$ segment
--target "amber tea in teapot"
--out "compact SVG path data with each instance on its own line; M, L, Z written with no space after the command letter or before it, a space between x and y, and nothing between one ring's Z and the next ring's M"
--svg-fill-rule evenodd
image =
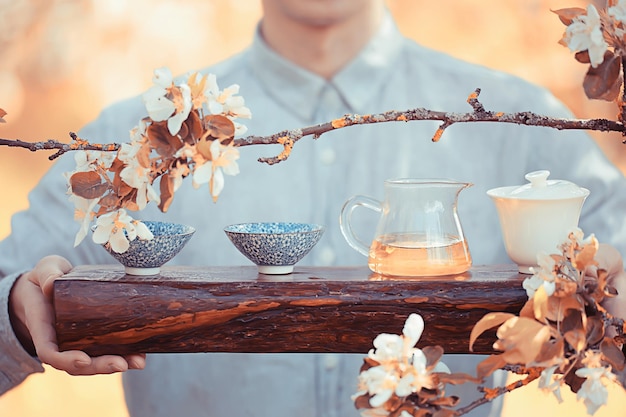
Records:
M457 212L457 198L461 190L473 184L441 179L398 179L385 181L385 200L381 202L370 197L358 195L348 200L342 209L340 226L343 234L350 246L368 257L368 266L372 271L383 275L400 276L435 276L459 274L468 270L472 263L470 252L463 234ZM356 235L351 225L351 217L355 208L361 206L381 213L374 239L368 247Z

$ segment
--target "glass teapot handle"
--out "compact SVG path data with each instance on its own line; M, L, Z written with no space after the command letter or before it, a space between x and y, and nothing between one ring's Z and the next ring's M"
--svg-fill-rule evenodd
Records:
M350 246L366 257L369 256L369 245L366 245L355 233L351 225L351 219L353 211L360 206L370 209L379 213L382 213L382 203L379 201L370 197L360 195L356 195L347 200L342 207L340 218L340 229L345 239Z

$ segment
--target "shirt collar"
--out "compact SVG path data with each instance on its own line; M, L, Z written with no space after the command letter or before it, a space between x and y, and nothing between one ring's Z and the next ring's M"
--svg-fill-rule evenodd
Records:
M325 89L332 88L339 96L349 113L368 113L367 106L389 78L389 72L395 65L396 60L400 54L403 38L390 14L386 12L380 28L372 39L352 61L329 81L294 64L276 53L265 43L257 29L250 52L250 67L267 92L272 98L307 122L313 122L318 105L316 98L320 97Z

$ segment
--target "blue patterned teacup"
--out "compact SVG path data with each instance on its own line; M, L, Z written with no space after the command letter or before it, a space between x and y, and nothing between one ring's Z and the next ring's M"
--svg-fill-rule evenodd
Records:
M154 238L150 240L142 240L138 238L131 241L128 250L122 253L117 253L112 250L109 245L103 245L106 250L119 262L125 267L125 272L130 275L154 275L160 273L160 267L174 257L185 245L194 233L195 229L190 226L180 224L156 221L142 221L154 235Z
M257 265L260 273L265 274L288 274L292 272L295 264L303 258L315 245L321 237L324 231L324 227L316 224L280 222L260 222L258 223L244 223L227 226L224 230L228 237L240 252Z

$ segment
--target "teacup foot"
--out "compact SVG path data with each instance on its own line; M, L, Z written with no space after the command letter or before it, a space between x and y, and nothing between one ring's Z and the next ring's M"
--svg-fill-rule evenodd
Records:
M278 275L289 274L293 272L294 266L292 265L279 266L271 265L258 265L258 272L262 274L271 275Z
M538 266L536 265L518 265L518 271L523 274L529 274L531 275L535 273L530 269L534 268L538 268Z
M139 276L143 276L156 275L160 273L160 267L147 268L127 267L126 265L125 270L126 274L131 275Z

